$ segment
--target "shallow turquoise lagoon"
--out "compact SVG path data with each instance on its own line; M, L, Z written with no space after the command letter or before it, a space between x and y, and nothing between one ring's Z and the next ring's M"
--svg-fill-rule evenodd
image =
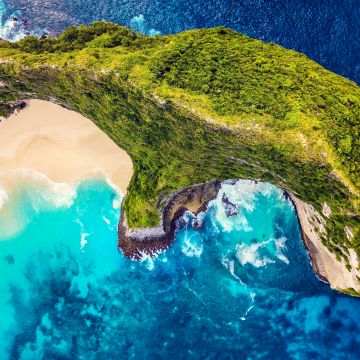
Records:
M151 260L145 256L140 263L126 259L117 249L117 225L120 214L120 197L106 181L98 179L84 181L76 186L55 185L40 177L27 178L17 182L12 193L0 192L0 275L0 359L244 359L360 359L360 300L333 292L314 276L300 238L299 228L293 207L280 190L268 184L240 181L234 184L224 183L218 197L209 204L207 211L197 216L187 213L179 221L176 240L172 248Z

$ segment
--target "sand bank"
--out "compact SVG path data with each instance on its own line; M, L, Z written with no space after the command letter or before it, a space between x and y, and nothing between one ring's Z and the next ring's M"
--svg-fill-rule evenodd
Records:
M14 114L0 122L0 186L2 177L12 170L22 168L34 170L45 175L51 180L58 183L71 182L90 176L96 168L102 169L115 186L116 185L124 195L133 173L132 161L126 152L118 147L111 139L94 125L92 121L73 111L68 110L60 106L50 102L39 100L29 100L26 108Z

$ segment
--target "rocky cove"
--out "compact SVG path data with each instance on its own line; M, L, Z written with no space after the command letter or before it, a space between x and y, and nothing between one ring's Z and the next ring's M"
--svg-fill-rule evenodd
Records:
M160 202L165 206L159 210L162 221L158 227L147 228L132 230L128 228L126 221L126 214L122 215L118 228L118 246L125 256L138 260L147 255L152 256L168 249L172 244L175 238L175 232L177 228L177 223L186 210L196 214L205 210L208 203L217 197L222 182L216 180L188 187L176 192ZM302 240L308 252L312 268L320 280L329 283L334 290L343 290L352 289L356 292L360 291L359 277L360 279L359 264L356 254L351 257L352 265L351 270L347 269L345 262L338 259L326 249L320 238L321 233L326 233L324 216L320 214L312 207L287 190L283 190L284 196L292 202L300 225ZM231 207L236 206L223 197L222 202ZM232 216L237 213L229 211L226 216ZM236 180L229 180L225 183L236 183ZM257 184L259 180L249 180Z
M35 98L56 102L88 118L130 156L135 170L123 202L119 242L123 251L136 257L146 249L151 253L154 239L159 250L172 243L176 220L186 207L195 213L217 194L218 186L211 179L256 179L273 184L294 194L306 204L302 213L299 201L297 207L303 230L312 239L319 235L316 247L328 249L330 258L337 261L345 278L350 274L351 280L345 282L346 289L356 289L359 246L358 181L359 166L356 134L360 110L359 89L355 84L328 71L301 54L270 44L266 44L224 28L199 30L161 37L148 37L114 24L99 22L93 25L71 28L55 39L26 38L18 43L0 42L0 116L8 116L20 99ZM319 259L317 271L338 289L338 284L332 280ZM325 203L332 215L320 215ZM312 224L317 218L320 223L307 230L306 224ZM191 184L208 184L199 190ZM222 72L213 71L222 63Z

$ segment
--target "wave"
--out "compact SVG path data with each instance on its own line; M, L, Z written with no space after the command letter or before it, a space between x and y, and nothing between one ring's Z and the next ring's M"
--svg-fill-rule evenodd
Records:
M141 33L153 36L162 34L161 33L161 32L155 29L151 28L149 29L146 24L146 20L143 14L140 14L140 15L132 17L130 20L130 27L136 31Z
M230 272L231 276L235 279L242 285L247 286L235 272L235 264L234 260L229 260L229 258L225 256L224 255L221 259L221 262L224 267Z
M287 257L283 254L283 250L287 249L286 248L286 244L287 238L285 237L281 237L275 240L276 252L275 254L278 259L282 261L286 264L288 265L289 263L289 261Z
M223 182L216 199L212 200L208 205L208 209L212 209L213 223L218 232L230 232L235 230L249 232L253 230L249 223L248 218L249 214L253 212L255 208L259 194L265 197L275 196L277 200L281 200L283 196L283 191L268 183L252 181L253 180L239 180L237 181L227 181Z
M72 206L77 195L77 190L80 184L87 181L98 180L104 181L121 197L121 192L111 181L101 169L96 169L85 178L67 183L58 183L53 181L43 174L31 169L23 168L19 168L0 174L0 239L7 239L12 237L21 232L36 216L41 211L53 211L57 209L66 209ZM113 209L118 210L122 200L116 197L113 200ZM85 244L85 237L83 243Z
M24 229L32 220L41 209L48 209L48 210L67 207L71 206L76 193L74 184L58 183L54 183L45 175L29 169L22 168L10 171L2 175L0 179L1 183L0 188L0 239L5 239L13 237Z
M243 243L237 245L237 249L236 256L242 266L247 265L245 264L250 264L257 268L262 267L275 262L275 261L266 256L262 257L259 252L259 249L264 248L270 241L264 241L266 242L254 243L256 244L247 245Z
M141 263L145 263L146 268L150 271L152 271L155 267L155 259L158 257L159 253L156 253L152 255L150 255L144 252L140 252L140 259L136 260L132 260L135 261L137 261Z
M183 246L182 244L181 250L186 256L191 257L200 257L203 251L203 246L200 239L200 242L199 240L196 233L190 234L192 235L185 234L185 237L183 241Z
M10 41L17 41L26 36L27 32L26 31L23 23L17 20L19 13L14 13L9 17L6 16L6 8L4 3L0 1L0 38Z
M87 238L91 235L90 233L86 232L85 232L84 228L84 224L78 219L76 219L75 222L80 225L81 230L80 237L80 248L81 252L84 252L85 250L85 248L88 242Z
M50 179L46 175L31 169L25 168L18 168L1 174L0 180L2 185L1 190L7 194L7 201L3 202L3 206L9 201L9 195L13 195L23 191L27 193L33 201L34 207L38 202L37 198L41 198L48 204L58 208L61 207L68 207L72 205L74 197L76 193L75 189L79 182L61 183L54 182Z
M85 249L86 244L88 243L87 238L89 235L90 237L90 233L83 233L81 234L80 245L81 251L84 251Z
M272 255L267 246L270 245L270 247L275 244L275 250L274 257L278 259L288 265L290 260L284 255L283 250L286 249L286 237L281 237L277 239L271 238L267 241L260 242L249 245L243 243L237 244L236 249L236 256L242 266L249 264L257 268L266 266L266 265L275 263L274 259L267 256L261 256L261 250L266 253Z

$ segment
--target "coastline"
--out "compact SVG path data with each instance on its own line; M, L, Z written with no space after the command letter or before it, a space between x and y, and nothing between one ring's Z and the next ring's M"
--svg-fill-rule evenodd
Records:
M349 248L349 260L350 270L347 269L346 264L342 259L338 261L335 255L329 251L327 247L321 242L321 236L326 236L326 221L323 216L318 213L312 206L304 202L293 194L286 191L286 194L293 204L295 209L300 226L302 239L309 256L312 267L315 273L320 280L329 283L331 287L336 290L344 290L353 289L359 292L360 288L360 280L359 261L354 250Z
M284 190L284 194L288 200L292 203L299 224L301 239L309 258L310 264L315 274L319 280L329 284L329 280L327 279L326 275L319 265L319 260L316 254L318 250L316 247L307 235L303 229L305 218L301 216L301 213L298 208L300 204L293 194L288 192L289 191Z
M132 230L128 228L126 216L122 216L118 228L118 248L127 257L138 260L144 255L154 256L157 252L164 251L172 245L176 228L176 223L186 210L191 211L196 214L205 209L209 201L216 197L222 182L218 181L210 181L205 183L191 186L175 192L166 200L166 204L161 213L161 224L157 227ZM325 220L312 206L304 202L288 191L283 189L285 195L293 204L299 224L303 243L309 257L312 268L319 280L328 283L333 289L341 291L352 289L359 291L360 286L358 278L360 274L358 268L359 264L355 252L351 248L350 264L352 268L350 272L346 267L346 263L337 260L335 256L322 244L320 234L326 235Z
M138 260L145 254L150 256L154 256L158 252L166 250L173 244L177 220L188 210L196 214L204 210L209 202L216 197L221 186L221 181L214 180L188 187L175 192L166 199L163 200L166 204L163 210L158 210L161 214L161 222L158 227L137 229L133 230L128 228L126 218L126 214L122 214L118 227L118 249L127 257Z
M56 183L72 183L88 177L99 175L108 179L114 187L124 195L133 173L132 161L128 154L118 146L90 120L79 114L54 103L47 101L31 99L22 102L15 106L13 114L7 118L0 119L0 186L4 186L6 191L11 191L11 183L5 179L9 173L23 169L29 169L43 174Z
M14 114L0 122L0 185L8 192L14 184L7 178L9 173L23 169L29 169L43 174L56 183L71 183L93 175L101 174L124 195L133 173L132 162L129 156L89 120L77 113L49 101L35 100L27 100L14 105ZM209 201L215 198L221 186L221 181L210 181L205 183L191 186L171 194L167 199L163 199L164 209L160 210L162 221L158 227L129 230L124 212L118 227L118 248L129 258L140 259L144 253L151 256L170 247L173 243L177 220L188 210L197 213L203 210ZM335 256L321 242L321 234L326 235L325 219L312 207L284 189L285 194L293 203L300 225L302 239L309 256L312 267L319 279L330 284L332 288L339 290L354 289L359 291L358 270L358 260L354 251L350 248L350 257L351 272L346 268L346 264L337 260Z

